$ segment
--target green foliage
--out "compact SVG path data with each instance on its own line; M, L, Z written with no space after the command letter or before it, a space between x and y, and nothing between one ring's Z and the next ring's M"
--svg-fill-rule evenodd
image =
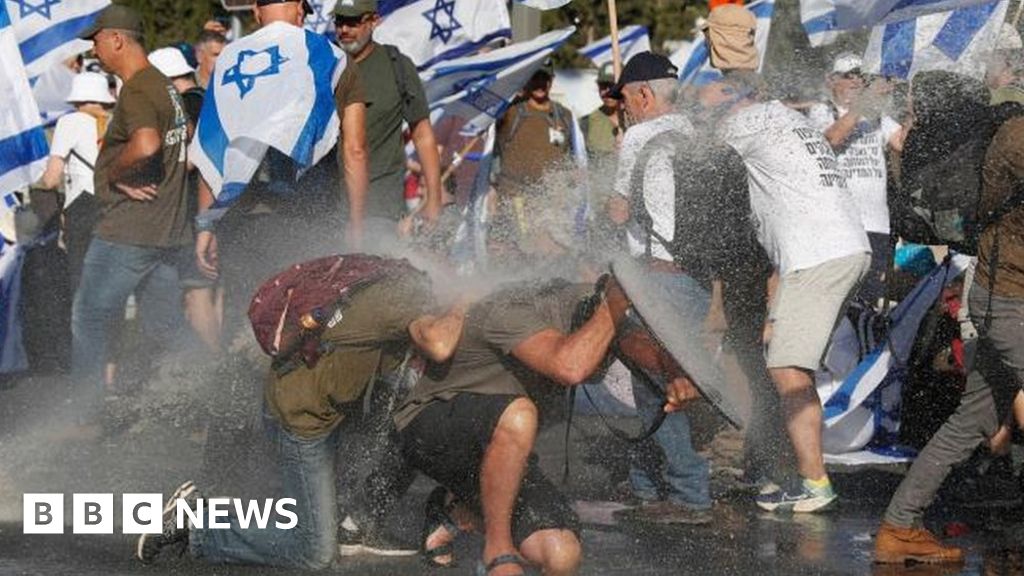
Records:
M130 6L139 11L144 19L146 48L150 50L168 45L175 42L186 41L191 42L195 40L202 29L203 23L212 17L226 14L218 0L182 0L164 1L136 0L118 0L117 3Z

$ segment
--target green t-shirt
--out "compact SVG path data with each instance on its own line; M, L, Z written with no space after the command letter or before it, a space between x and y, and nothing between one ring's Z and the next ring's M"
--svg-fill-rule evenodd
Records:
M304 437L315 437L328 433L343 419L346 405L358 401L373 377L393 371L400 365L411 342L407 327L419 317L432 312L435 306L429 279L425 274L411 274L385 279L359 290L342 310L341 320L326 329L320 339L335 348L320 359L312 369L302 365L281 377L272 372L268 377L265 392L265 400L272 413L289 431Z
M573 316L579 302L593 292L593 284L573 284L563 280L554 281L518 283L502 289L473 305L467 313L462 337L452 359L443 365L431 365L424 376L395 413L395 422L399 429L404 428L430 403L440 400L449 400L459 393L529 395L536 386L548 382L545 378L525 366L511 355L512 350L530 337L547 329L570 333Z
M138 72L124 84L96 162L95 191L103 206L103 214L94 234L102 239L123 244L152 247L180 246L192 242L192 217L186 184L187 117L182 99L169 80L154 67L150 66ZM136 130L150 127L158 132L162 145L155 161L135 175L133 185L156 184L157 197L150 201L134 200L109 185L107 173Z
M618 129L609 116L599 109L584 119L586 143L587 150L591 155L610 154L616 152L616 138Z
M403 119L410 126L429 116L429 109L423 87L414 65L410 59L395 50L397 57L393 62L387 46L375 44L370 54L358 64L365 95L367 99L366 138L369 161L370 190L366 210L366 215L389 218L397 220L404 214L405 208L402 183L405 172L405 154L402 136ZM403 74L405 90L409 97L408 105L404 106L396 74Z

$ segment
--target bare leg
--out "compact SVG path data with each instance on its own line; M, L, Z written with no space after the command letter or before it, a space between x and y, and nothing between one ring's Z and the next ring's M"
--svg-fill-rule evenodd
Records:
M781 398L786 420L786 427L797 459L798 471L802 477L812 480L818 480L826 476L822 451L822 437L823 415L821 404L813 385L812 373L799 368L770 368L771 377Z
M534 532L521 544L520 550L524 558L534 565L541 567L543 574L547 576L565 576L577 574L582 556L582 550L580 542L572 531L563 529L547 529Z
M215 352L220 349L221 331L221 324L218 293L219 289L211 287L187 289L184 296L185 304L185 313L190 325L195 333L211 352Z
M1012 415L1008 417L1006 421L990 439L989 444L990 449L993 454L1002 456L1010 453L1012 434L1014 420L1019 428L1024 429L1024 392L1018 392L1014 399L1012 411Z
M518 398L505 409L492 435L491 441L485 452L481 467L481 501L484 520L485 543L482 560L486 564L499 555L516 553L511 526L512 515L529 456L533 447L537 429L537 409L528 398ZM516 565L502 565L492 571L491 576L521 574L522 570Z

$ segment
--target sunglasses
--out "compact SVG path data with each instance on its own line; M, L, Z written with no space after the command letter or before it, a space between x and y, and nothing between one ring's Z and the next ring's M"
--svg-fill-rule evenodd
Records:
M354 28L362 25L370 20L373 15L368 13L358 16L335 16L334 22L337 28L345 27Z

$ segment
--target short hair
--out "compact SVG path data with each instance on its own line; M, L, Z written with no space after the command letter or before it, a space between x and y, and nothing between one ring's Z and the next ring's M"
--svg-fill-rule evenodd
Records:
M117 28L111 30L116 32L129 40L129 41L138 45L141 47L143 46L144 34L140 31Z
M648 81L648 83L657 100L665 102L669 104L675 104L679 98L680 86L679 80L672 78L661 78Z
M228 44L226 36L217 31L207 30L203 30L199 35L194 45L197 47L212 43Z

